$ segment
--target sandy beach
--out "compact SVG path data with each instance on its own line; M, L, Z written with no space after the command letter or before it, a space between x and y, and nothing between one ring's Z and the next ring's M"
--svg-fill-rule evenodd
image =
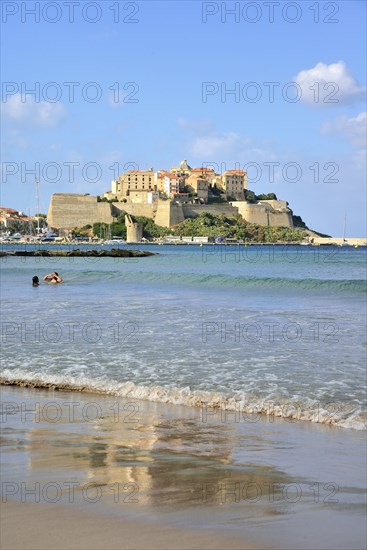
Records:
M158 548L176 549L197 548L242 548L327 549L364 548L365 536L364 507L364 433L305 422L287 422L283 419L247 416L246 421L236 422L234 415L204 415L196 408L162 404L91 394L2 386L2 549L11 549Z
M47 550L51 548L59 550L146 549L206 549L210 550L231 549L256 550L260 547L232 535L224 536L214 530L203 533L195 530L174 528L163 524L157 525L148 524L138 521L105 517L94 513L71 509L56 505L35 504L14 502L9 502L1 504L1 550Z

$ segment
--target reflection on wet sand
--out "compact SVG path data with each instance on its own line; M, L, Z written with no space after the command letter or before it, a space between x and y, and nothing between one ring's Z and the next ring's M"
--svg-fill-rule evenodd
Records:
M4 407L0 416L2 424L2 499L65 504L70 509L71 504L91 510L89 503L97 514L162 523L191 528L218 529L224 534L233 533L261 542L261 547L277 546L289 550L294 549L365 548L365 492L364 485L365 441L362 433L334 429L297 422L292 424L282 420L246 417L246 422L223 421L220 415L212 415L206 422L198 409L103 396L39 390L5 388L2 393ZM100 408L100 414L95 415L92 410ZM70 418L71 405L75 414Z
M233 425L215 422L204 423L196 412L182 418L158 415L154 410L154 405L147 405L147 410L142 411L130 421L117 421L115 415L111 413L87 423L77 418L70 424L66 414L54 424L43 422L33 423L25 433L28 476L42 482L59 481L78 482L78 490L87 484L106 488L111 500L116 501L116 488L126 496L134 493L134 500L119 497L118 502L135 502L139 505L179 507L201 505L209 506L234 502L250 507L261 507L261 513L267 515L280 514L281 507L276 497L280 493L282 485L292 483L292 478L272 465L255 461L252 452L266 451L270 442L254 432L241 437Z

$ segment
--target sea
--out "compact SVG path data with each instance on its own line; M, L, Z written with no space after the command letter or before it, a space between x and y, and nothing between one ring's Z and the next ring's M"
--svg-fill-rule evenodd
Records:
M285 246L192 245L138 246L158 255L141 258L73 258L4 257L1 264L3 376L6 380L27 380L94 389L103 392L161 402L235 410L242 414L253 412L331 424L348 429L366 429L366 248ZM42 276L55 270L64 278L61 285L42 284L35 288L31 286L32 275Z
M1 257L2 339L2 380L6 406L2 411L6 418L5 465L9 480L35 473L23 457L35 419L21 419L21 403L52 403L58 404L48 410L51 417L62 406L61 424L42 418L49 450L51 434L48 429L65 430L67 423L65 409L68 400L86 404L87 416L79 414L79 438L100 446L116 427L107 429L104 421L116 413L116 403L122 403L126 414L142 413L137 424L127 426L134 437L124 436L116 464L132 471L140 466L148 469L151 482L141 494L141 500L165 511L173 521L209 524L240 530L246 525L246 533L257 539L260 524L263 543L285 548L363 548L366 541L363 519L365 500L366 363L366 248L286 245L118 245L100 246L149 250L156 255L138 258L78 257ZM192 504L195 491L188 488L192 480L207 493L200 492L200 512ZM63 279L62 284L46 284L41 277L56 270ZM48 245L49 249L99 248L95 245ZM270 504L270 495L254 493L255 488L274 487L278 488ZM96 457L89 480L100 481L98 466ZM277 501L280 484L287 484L286 500ZM232 481L232 491L223 496L223 482ZM23 245L3 245L3 250L20 250ZM242 487L254 484L244 500ZM40 277L40 286L32 287L32 276ZM15 452L23 456L9 467ZM82 472L86 464L73 465L72 469ZM41 450L37 445L32 464ZM297 500L298 487L304 497ZM55 479L60 479L60 464Z

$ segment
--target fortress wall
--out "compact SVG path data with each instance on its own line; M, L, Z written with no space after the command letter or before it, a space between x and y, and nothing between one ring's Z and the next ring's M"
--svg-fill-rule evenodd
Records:
M117 216L125 212L134 216L142 216L150 218L153 218L154 208L153 204L133 203L112 203L113 207L113 213Z
M185 217L183 206L178 204L171 204L170 215L170 223L169 227L175 226L183 221L184 221Z
M293 222L291 213L287 212L270 212L269 215L269 225L277 227L280 227L278 226L293 228Z
M112 223L114 221L112 213L110 204L109 203L101 202L97 202L97 213L96 215L97 219L93 221L93 223L100 222L98 221L108 224ZM91 221L88 223L92 225Z
M276 226L293 227L291 211L287 208L286 201L262 201L258 204L252 204L240 201L232 202L238 209L239 213L247 222L260 225L269 226Z
M119 214L125 212L134 216L142 216L154 219L156 224L165 227L173 227L188 218L194 218L203 213L210 213L216 215L225 215L229 217L240 215L251 224L293 227L291 212L287 207L285 201L264 201L260 204L251 204L244 201L235 201L230 204L200 205L188 205L174 204L167 200L159 200L153 204L141 203L114 203L98 202L96 196L77 194L61 194L52 194L48 215L48 223L51 227L59 229L70 229L100 222L111 224Z
M113 219L111 212L111 207L109 203L97 202L97 197L93 196L78 194L60 194L52 195L47 218L49 224L52 228L65 229L71 229L99 222L112 223Z
M261 204L269 205L272 209L277 210L286 210L288 209L287 204L287 202L282 200L264 200L258 202Z
M198 216L202 213L209 213L215 215L224 215L230 217L237 216L239 212L237 207L235 206L223 204L216 205L183 205L183 213L185 218L194 218Z
M182 205L178 204L173 204L169 201L159 200L157 209L154 221L157 225L164 227L172 227L182 222L185 218Z
M268 208L264 205L258 205L252 204L242 201L238 201L231 203L238 208L239 213L247 222L261 225L268 226L269 224L268 212Z

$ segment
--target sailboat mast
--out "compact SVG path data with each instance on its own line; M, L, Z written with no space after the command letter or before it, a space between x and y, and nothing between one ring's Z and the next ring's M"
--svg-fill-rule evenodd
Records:
M37 234L38 236L40 231L39 216L39 183L36 177L35 179L36 191L37 209Z

